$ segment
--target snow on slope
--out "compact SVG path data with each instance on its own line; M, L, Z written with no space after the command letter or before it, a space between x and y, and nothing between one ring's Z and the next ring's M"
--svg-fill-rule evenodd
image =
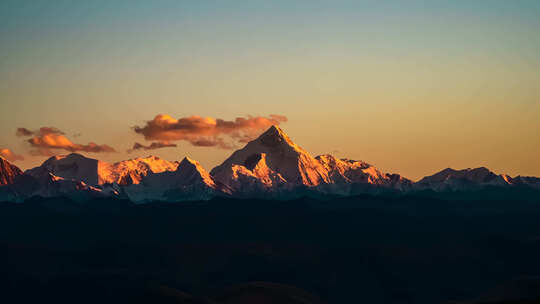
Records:
M478 167L480 168L458 170L447 168L433 175L424 177L415 184L415 188L420 190L425 189L430 189L436 191L462 191L479 189L479 188L487 186L508 186L513 185L512 178L505 174L498 175L484 167Z
M122 161L111 164L104 162L99 162L98 167L99 184L114 183L121 185L139 184L142 178L152 173L159 173L167 171L174 171L178 166L178 162L172 162L164 160L154 156L149 156L145 158L139 158Z
M384 173L366 162L347 159L339 159L329 154L313 157L297 145L278 126L272 126L260 136L235 152L220 165L214 168L210 174L196 161L186 157L180 162L170 162L153 156L122 161L113 164L96 160L74 153L64 156L51 157L38 167L22 172L4 159L0 159L0 199L20 200L35 195L85 197L126 195L134 201L166 200L171 201L208 199L217 196L288 198L314 193L347 195L365 193L406 192L429 189L436 191L462 191L475 190L489 186L540 189L540 178L518 176L514 178L504 174L498 175L485 168L458 170L448 168L415 183L397 174Z
M95 187L88 185L83 181L72 179L67 179L56 176L50 172L48 175L44 175L36 178L37 184L31 196L54 197L64 196L79 200L100 197L106 197L118 195L118 192L113 189L107 188Z
M217 180L229 186L237 192L250 194L265 191L283 192L302 187L326 193L350 194L353 189L352 185L371 185L373 189L383 187L401 190L411 185L411 181L396 175L387 174L364 162L345 159L338 159L331 155L322 155L314 158L304 150L297 145L277 126L273 126L255 140L249 143L243 148L235 152L224 162L219 166L213 169L211 173Z
M39 179L43 177L47 177L49 173L51 173L56 176L71 180L82 181L90 185L97 185L99 181L98 170L98 166L99 160L88 158L77 153L72 153L68 155L60 155L54 156L48 159L40 166L25 171L25 173Z
M15 180L18 176L22 175L23 173L17 166L13 165L2 157L0 155L0 186L3 186L13 184Z
M122 161L112 164L83 156L77 153L73 153L66 156L55 156L48 159L40 166L26 171L27 174L37 177L51 173L59 177L72 180L78 180L94 186L115 183L121 185L138 184L143 177L151 173L157 173L176 170L178 163L166 161L153 156Z
M220 165L214 168L211 172L215 179L235 190L240 190L249 192L264 188L273 189L283 187L290 189L301 186L311 187L330 182L329 174L318 161L297 145L277 126L273 126L256 139L250 142L243 148L234 152L231 156Z
M331 180L331 184L367 184L375 186L384 187L399 190L406 190L412 185L411 181L396 174L383 173L375 167L365 162L346 159L339 159L331 155L328 154L315 157L324 167L329 173Z
M134 184L125 188L125 191L129 198L136 202L140 202L154 200L167 200L171 201L180 200L191 200L208 199L217 195L226 195L231 193L229 189L219 183L214 181L213 177L196 161L186 157L180 163L175 171L166 171L154 174L150 174L142 179L139 184Z

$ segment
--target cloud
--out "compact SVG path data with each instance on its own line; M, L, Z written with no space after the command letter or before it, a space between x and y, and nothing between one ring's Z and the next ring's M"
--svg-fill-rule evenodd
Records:
M41 127L40 129L36 131L32 131L26 128L17 128L16 135L20 137L38 136L42 135L53 134L57 134L64 135L65 133L56 128L52 127Z
M165 142L185 140L195 146L213 147L213 146L227 149L234 148L234 141L243 143L254 139L263 131L273 125L277 125L287 121L287 117L280 115L270 115L267 117L257 116L239 117L231 121L209 117L194 116L184 117L176 119L166 114L159 114L153 120L147 121L145 125L141 126L136 126L133 128L136 133L143 135L146 140L155 140ZM226 139L230 139L228 143Z
M107 145L100 145L93 142L86 144L82 144L74 143L65 136L65 133L54 127L43 127L38 130L32 131L26 128L18 128L16 134L18 137L32 137L26 140L33 147L37 149L37 150L30 152L34 155L41 155L48 156L54 154L51 150L63 150L71 152L76 152L80 151L85 152L99 153L106 152L117 152L113 148Z
M158 149L162 148L173 147L177 147L177 145L173 143L163 142L153 142L149 145L144 145L140 143L137 142L133 144L132 148L127 150L128 154L129 153L139 150L143 150L145 151Z
M12 151L11 150L6 148L2 148L1 150L0 148L0 156L1 156L7 160L12 162L15 161L20 160L24 160L24 157L21 155L16 154Z

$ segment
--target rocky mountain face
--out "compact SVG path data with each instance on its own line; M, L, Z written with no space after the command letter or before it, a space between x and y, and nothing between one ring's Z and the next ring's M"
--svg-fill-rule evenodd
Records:
M82 181L74 179L68 179L56 176L50 172L48 175L39 176L37 179L35 176L32 182L28 177L25 183L17 183L17 193L21 194L28 193L32 194L29 196L56 197L65 196L77 200L84 200L92 198L118 196L119 194L119 190L109 186L100 187L96 187L89 185ZM32 188L26 188L23 192L20 188L30 184Z
M171 162L152 156L121 161L113 164L89 158L76 153L73 153L66 156L55 156L48 159L40 166L26 171L25 173L35 177L37 177L51 173L56 176L68 179L78 180L94 186L108 184L128 185L133 184L137 184L146 176L151 173L160 173L166 171L174 171L178 166L178 162Z
M236 151L220 165L211 170L211 174L218 181L230 187L234 190L249 193L257 192L261 190L276 191L301 187L312 187L331 182L327 171L318 161L297 145L277 126L273 126L256 139L250 142L243 148Z
M375 167L365 162L347 159L339 159L331 155L328 154L315 157L324 167L328 171L331 180L330 184L335 185L341 185L343 189L340 189L347 194L354 190L343 191L348 188L343 188L343 186L350 185L370 185L378 188L395 189L393 190L405 191L410 189L412 185L412 181L400 176L399 174L392 174L384 173Z
M25 174L32 176L39 179L46 178L50 173L54 175L65 179L82 181L87 184L93 185L97 185L99 182L98 169L100 161L85 157L77 153L73 153L66 156L62 155L54 156L48 159L40 166L26 171Z
M23 173L19 168L14 165L13 165L6 160L4 158L0 157L0 186L4 186L13 184L18 176L21 176Z
M232 193L229 188L215 181L213 177L196 161L189 158L185 157L174 171L164 171L146 176L138 183L125 187L125 192L130 199L138 202L154 200L165 200L169 201L186 200L202 200L221 195L231 195Z
M293 142L279 127L273 126L254 141L250 142L243 148L235 152L225 161L211 171L212 176L235 191L251 196L255 193L262 195L266 192L282 194L296 189L309 190L326 193L347 195L355 192L355 185L368 186L363 188L382 188L402 190L410 186L412 182L399 176L383 173L373 166L364 162L345 159L339 159L331 155L322 155L315 158Z
M83 200L98 197L106 197L115 196L119 194L118 190L111 187L93 187L81 180L73 178L65 178L57 176L50 172L42 168L38 170L33 170L28 174L23 172L17 167L0 158L0 175L3 182L0 186L0 200L18 201L35 196L48 197L55 197L64 196L79 200ZM76 170L71 171L67 170L70 174L77 174ZM52 164L46 161L44 168ZM88 163L87 159L83 158L83 163Z
M161 159L155 156L149 156L145 158L139 158L122 161L111 164L103 162L100 162L98 168L99 184L115 183L121 185L139 184L143 178L151 174L175 171L180 163L176 162L172 162Z
M187 157L180 162L166 161L154 156L109 163L90 158L74 153L64 156L52 156L40 166L23 172L4 159L0 159L0 200L22 200L36 195L46 197L65 196L81 199L104 196L111 196L128 198L135 202L197 200L203 200L218 196L257 197L284 199L308 195L342 195L394 193L414 193L428 190L442 193L480 190L490 187L540 190L540 178L518 176L513 178L503 174L498 175L486 168L456 170L448 168L415 183L397 174L386 173L363 161L340 159L328 154L314 157L292 141L290 137L277 126L273 126L260 136L235 152L221 164L208 172L196 161Z

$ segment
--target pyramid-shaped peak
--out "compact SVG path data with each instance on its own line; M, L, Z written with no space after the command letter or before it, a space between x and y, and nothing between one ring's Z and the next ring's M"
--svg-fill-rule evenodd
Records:
M285 133L280 127L276 125L273 125L262 134L261 137L266 136L283 137L283 138L288 137Z
M283 130L277 125L272 125L267 131L267 132L269 131L283 133Z
M199 162L186 156L187 157L184 157L182 161L181 161L176 169L176 171L191 171L193 170L197 171L202 174L207 174L206 170L205 170Z
M200 166L199 162L187 156L185 156L182 161L181 161L179 166L184 166L188 165L195 166Z
M284 131L276 125L272 125L272 126L255 140L266 146L276 146L280 144L284 144L295 147L297 146L294 143Z
M242 166L249 171L249 168L254 168L259 164L270 169L274 174L280 174L281 178L290 183L290 187L306 186L310 187L329 182L328 174L324 167L314 158L307 152L297 145L277 126L273 125L255 140L249 142L246 146L241 149L236 151L220 165L211 170L211 174L219 181L230 187L237 179L234 168L236 166Z
M202 166L199 162L190 158L186 156L180 163L174 173L181 177L182 181L188 184L193 183L194 179L201 179L204 183L213 187L215 186L214 180L206 170Z

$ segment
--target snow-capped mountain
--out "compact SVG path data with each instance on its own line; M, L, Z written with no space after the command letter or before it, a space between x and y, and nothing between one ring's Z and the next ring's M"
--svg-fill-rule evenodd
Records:
M159 173L167 171L175 171L178 165L178 162L171 162L152 156L121 161L113 164L86 157L77 153L73 153L65 156L61 155L52 157L47 160L40 166L26 171L25 173L35 177L46 175L50 173L62 178L82 181L90 185L97 186L95 185L114 184L123 185L138 184L143 177L151 173Z
M134 201L169 200L175 201L180 200L196 200L207 199L219 195L231 195L231 189L215 181L213 177L202 167L198 161L185 157L179 164L175 171L166 171L154 174L150 174L142 179L140 183L125 187L125 191L129 198Z
M513 179L509 176L504 174L498 175L484 167L478 167L480 168L457 170L447 168L433 175L424 177L415 184L415 188L420 190L427 189L438 191L459 191L476 190L488 186L500 186L505 187L513 185Z
M364 162L345 159L339 159L331 155L322 155L315 158L295 143L278 126L273 126L254 141L249 142L245 147L233 153L225 162L213 169L211 173L217 180L230 187L236 192L252 196L254 193L277 192L281 194L285 191L301 188L327 193L342 194L350 194L360 191L366 191L384 188L388 189L405 190L412 182L400 176L383 173L373 166ZM362 184L362 187L355 187Z
M223 167L218 171L216 176L236 193L242 196L248 196L254 193L263 193L269 191L276 191L283 188L288 187L286 179L279 173L270 168L267 163L267 153L258 153L248 157L244 163L244 165L234 164L230 167Z
M164 172L175 171L180 163L176 162L172 162L161 159L155 156L149 156L145 158L139 158L122 161L111 164L104 162L100 162L98 168L99 184L114 183L122 185L138 184L146 176L153 173L160 173Z
M119 194L118 190L108 186L102 187L97 185L96 187L89 185L82 181L74 179L68 179L56 176L49 172L48 175L43 175L38 177L34 177L33 188L30 192L26 188L26 193L30 193L30 196L53 197L58 197L63 196L78 200L85 200L90 198L103 197L118 196ZM21 194L23 192L18 188L17 189L17 193ZM22 183L18 183L16 187L22 187ZM27 178L25 185L29 184L29 179Z
M18 168L5 160L0 158L0 177L3 182L0 186L0 200L19 201L35 196L48 197L55 197L64 196L76 199L85 199L97 197L118 196L118 190L111 187L95 187L88 185L83 181L73 178L65 178L57 176L50 172L43 170L35 170L28 174L24 173Z
M33 196L53 197L65 196L81 200L96 197L117 197L128 198L135 202L197 200L205 200L216 196L282 198L293 198L308 194L312 195L329 194L342 195L394 193L422 193L424 189L444 193L474 191L494 188L521 191L534 195L540 189L540 178L518 176L513 178L504 174L496 174L484 167L472 169L456 170L448 168L415 183L397 174L387 174L366 162L347 159L340 159L328 154L313 157L289 138L278 126L272 126L256 139L246 144L209 173L196 161L187 157L180 162L171 162L152 156L111 163L104 162L75 153L64 156L54 156L45 161L42 165L24 172L0 157L0 200L21 201Z
M300 187L311 187L330 182L328 172L317 160L296 144L277 126L273 126L256 139L250 142L243 148L236 151L220 165L211 170L211 174L218 181L230 187L235 191L254 192L264 189L271 191L275 191Z
M384 173L375 167L365 162L347 159L340 159L328 154L318 156L316 158L324 167L327 170L331 180L331 184L338 185L343 185L366 184L386 188L400 190L408 190L413 182L397 174L392 174Z
M484 167L479 168L458 170L447 168L433 175L425 177L413 185L416 190L423 190L428 189L436 191L464 191L477 190L491 186L509 188L519 188L540 189L540 178L536 177L530 177L520 176L512 177L506 174L497 174Z
M77 153L72 153L68 155L60 155L54 156L48 159L40 166L25 171L25 174L32 176L39 179L48 177L49 173L51 173L55 176L70 180L82 181L87 184L92 185L98 185L99 183L98 169L100 161L86 157Z

